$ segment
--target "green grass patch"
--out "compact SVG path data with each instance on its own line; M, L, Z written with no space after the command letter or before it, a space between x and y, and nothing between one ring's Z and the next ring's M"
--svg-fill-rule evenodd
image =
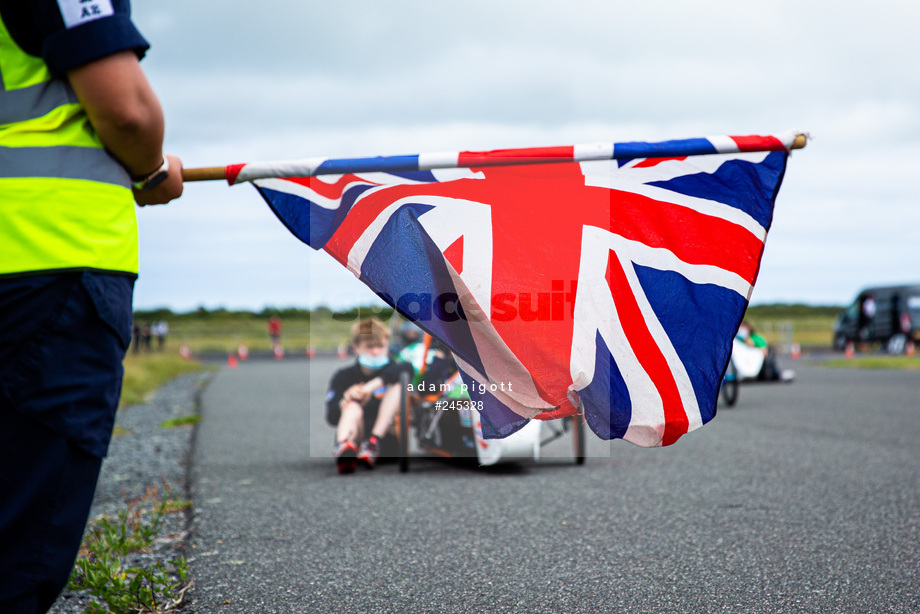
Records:
M165 309L141 311L135 311L135 322L151 322L163 319L169 322L170 329L165 348L166 353L176 354L183 345L188 346L192 354L210 352L233 353L242 345L255 352L271 351L271 344L267 328L268 319L273 315L280 316L283 325L281 343L289 354L305 352L307 347L319 349L334 349L349 342L351 324L361 318L374 316L386 322L393 314L393 310L383 307L362 307L344 311L334 312L327 308L321 307L311 311L293 308L285 309L267 309L258 313L220 309L210 311L202 308L188 313L174 313Z
M819 362L821 366L833 368L866 369L875 370L920 370L920 358L916 357L900 356L857 356L851 359L843 358L837 358Z
M185 416L179 417L167 420L161 423L159 427L166 429L187 426L197 424L200 422L200 415L187 415Z
M184 374L203 371L206 367L194 361L184 360L178 354L164 353L135 354L131 353L125 358L124 365L125 369L120 406L144 403L149 396L167 381Z
M767 340L773 346L783 346L795 343L802 347L832 347L833 337L833 326L836 316L842 311L842 307L830 306L813 306L797 304L770 304L750 306L747 311L745 317Z
M142 612L166 612L179 607L189 586L188 565L182 557L164 562L138 564L136 555L150 548L161 535L166 516L186 510L190 503L176 497L164 480L162 491L156 487L148 488L145 496L131 501L114 517L102 517L91 521L85 534L77 560L66 587L72 591L87 594L91 599L84 611L92 614L132 614Z
M120 425L116 424L113 428L112 435L114 437L122 436L131 434L133 432Z
M272 349L266 326L266 319L244 314L233 314L221 318L195 319L188 318L171 324L170 333L166 350L176 354L183 345L188 346L193 355L206 352L235 353L242 344L252 352L266 352ZM348 344L353 320L333 318L331 314L322 314L311 317L290 317L283 320L283 328L280 341L289 354L305 352L307 347L319 349L335 349L341 344Z
M779 304L763 304L753 305L748 308L748 316L777 320L807 318L821 318L833 320L845 308L840 306L818 306L798 304L777 303Z

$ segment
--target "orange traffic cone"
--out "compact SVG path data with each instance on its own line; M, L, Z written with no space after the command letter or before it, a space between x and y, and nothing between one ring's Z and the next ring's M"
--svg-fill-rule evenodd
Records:
M790 352L790 358L798 360L801 356L801 348L799 344L795 343L791 345Z
M347 358L348 356L347 347L341 344L338 348L338 352L337 354L339 359L343 360Z
M239 345L237 353L240 360L245 361L248 359L249 351L247 345Z
M308 359L311 359L315 357L316 353L315 348L308 346L306 349L306 355Z
M908 339L905 345L905 354L908 356L914 356L916 352L916 349L914 341L910 339Z
M228 357L227 362L228 368L235 369L238 365L238 361L236 356L232 354L229 354Z
M847 359L855 357L855 345L853 341L848 341L845 346L844 354Z
M182 358L188 360L191 358L191 351L188 345L183 344L180 348L179 353Z
M275 359L280 360L284 358L284 348L280 345L276 345L273 349L273 354Z

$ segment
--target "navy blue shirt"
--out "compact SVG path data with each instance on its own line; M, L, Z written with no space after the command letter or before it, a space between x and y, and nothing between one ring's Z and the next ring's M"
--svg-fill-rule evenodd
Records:
M43 58L53 74L59 77L70 70L121 51L132 50L141 58L150 46L131 21L129 0L0 0L0 14L12 38L26 53Z

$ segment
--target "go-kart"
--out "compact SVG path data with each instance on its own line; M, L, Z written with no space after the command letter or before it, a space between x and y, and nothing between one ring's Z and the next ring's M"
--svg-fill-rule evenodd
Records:
M400 387L403 393L395 426L399 450L398 455L401 472L408 472L410 457L410 440L414 438L418 449L424 454L437 457L476 459L480 466L539 459L541 447L571 433L576 464L584 464L585 455L585 432L583 419L580 415L548 422L533 419L525 427L503 439L484 439L478 403L471 400L452 359L448 357L440 364L430 358L426 337L425 362L417 366L416 377L411 382L405 373ZM433 371L442 371L441 377Z
M775 381L790 382L794 377L794 373L788 370L781 370L776 363L775 356L762 348L750 346L737 337L733 341L731 359L722 380L721 389L722 399L728 407L733 407L737 402L738 398L739 384L744 381Z

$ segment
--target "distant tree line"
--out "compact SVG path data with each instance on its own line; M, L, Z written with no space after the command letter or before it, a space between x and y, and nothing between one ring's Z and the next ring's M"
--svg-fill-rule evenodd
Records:
M779 303L775 304L766 304L750 306L747 311L747 316L757 319L775 320L784 319L791 319L813 317L835 317L845 308L841 306L819 306L803 304L792 304Z
M372 306L365 306L336 311L324 306L320 306L313 310L291 307L280 308L274 307L267 307L259 311L241 310L229 310L222 307L210 309L201 306L194 310L185 312L175 312L168 308L160 308L134 311L135 320L155 321L164 320L179 322L186 320L207 320L240 319L266 320L273 316L277 316L284 320L308 320L312 318L321 319L333 319L341 321L353 321L367 317L376 317L387 321L394 313L394 309Z

